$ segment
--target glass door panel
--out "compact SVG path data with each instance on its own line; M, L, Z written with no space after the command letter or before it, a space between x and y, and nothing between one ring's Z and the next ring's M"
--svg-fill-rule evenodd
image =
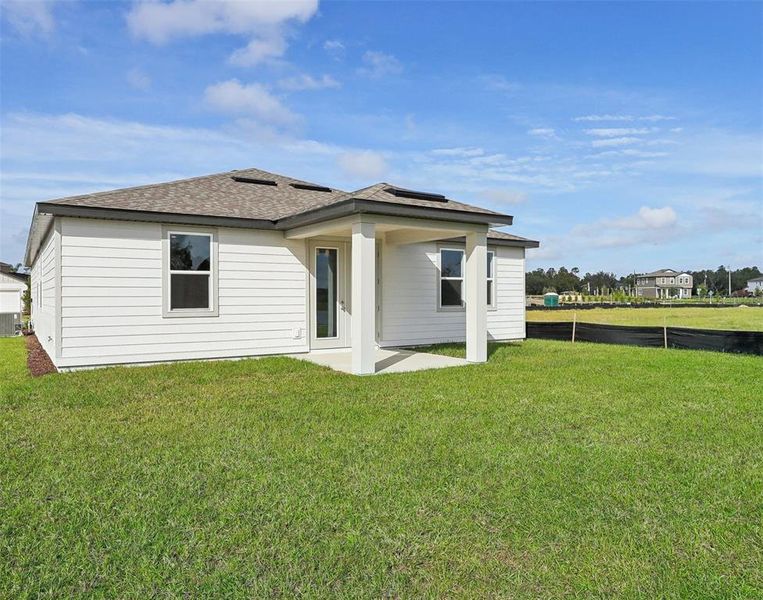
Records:
M322 339L338 337L338 250L334 248L315 248L315 309L316 337Z

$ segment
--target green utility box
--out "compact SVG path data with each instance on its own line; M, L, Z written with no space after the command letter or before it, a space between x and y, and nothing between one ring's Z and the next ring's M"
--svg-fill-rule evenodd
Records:
M544 294L544 306L549 307L559 307L559 294L552 292Z

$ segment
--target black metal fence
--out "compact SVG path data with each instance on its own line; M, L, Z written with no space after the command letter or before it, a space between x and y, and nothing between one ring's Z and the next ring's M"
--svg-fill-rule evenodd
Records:
M712 330L669 327L644 327L565 322L527 322L527 338L631 345L646 347L662 347L763 355L763 332Z
M550 307L542 305L530 305L525 308L530 311L587 310L603 308L605 309L644 308L735 308L742 306L754 308L763 308L763 301L760 303L730 303L726 304L720 303L666 303L644 302L630 304L626 303L586 303L582 304L574 303L562 303L554 307Z

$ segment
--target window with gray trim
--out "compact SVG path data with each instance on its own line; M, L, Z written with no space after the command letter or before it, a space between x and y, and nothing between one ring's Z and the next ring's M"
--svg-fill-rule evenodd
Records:
M212 276L212 268L213 238L211 234L203 233L191 233L169 232L169 250L168 254L169 282L169 311L206 310L212 310L212 291L213 287Z

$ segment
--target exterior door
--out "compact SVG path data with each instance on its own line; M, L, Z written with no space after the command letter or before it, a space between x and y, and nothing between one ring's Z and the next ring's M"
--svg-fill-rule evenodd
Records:
M329 348L344 348L349 346L349 289L347 273L349 266L349 257L347 251L347 244L343 242L311 242L310 247L311 270L310 277L310 340L312 349Z

